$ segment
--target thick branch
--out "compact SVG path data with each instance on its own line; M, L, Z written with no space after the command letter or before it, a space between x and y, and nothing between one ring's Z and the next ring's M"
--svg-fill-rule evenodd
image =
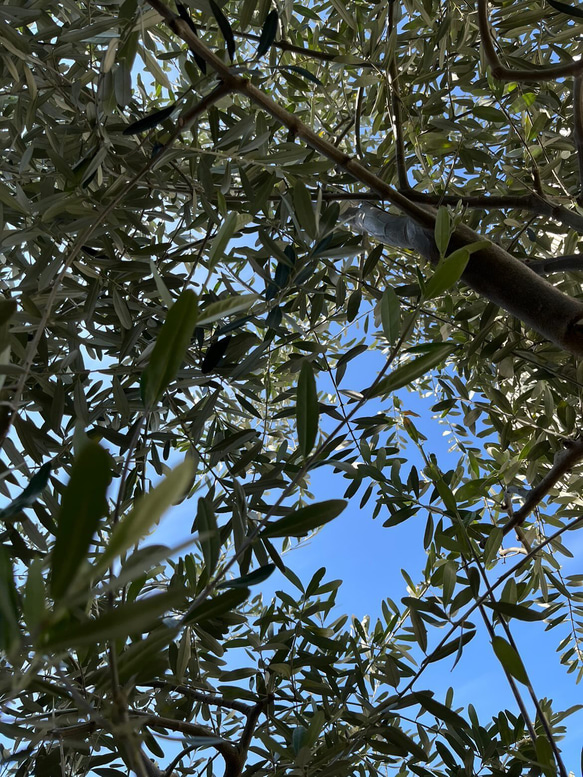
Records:
M462 279L480 294L519 318L536 331L562 348L576 355L583 355L583 304L567 296L538 276L499 246L492 244L473 254ZM226 86L246 96L254 103L267 112L314 149L329 159L359 182L373 190L421 227L433 231L435 224L435 211L418 205L387 184L355 159L344 153L304 124L299 119L258 89L248 80L236 74L201 41L194 34L185 21L176 16L159 0L148 0L149 4L161 14L171 29L211 66ZM462 223L452 236L451 248L456 249L481 240L481 236Z
M567 334L569 330L569 319L572 315L580 320L583 305L576 300L564 295L519 261L497 246L492 245L492 250L481 251L474 255L481 259L486 254L487 264L471 259L462 278L468 285L551 339L551 334L561 318ZM348 211L348 222L357 230L393 247L415 250L431 262L436 262L439 257L432 231L405 217L389 213L366 203ZM463 244L458 235L454 235L459 243L449 247L457 248ZM577 352L582 353L580 340ZM536 315L540 316L539 322L534 319ZM489 272L495 273L490 278Z
M564 449L557 454L551 468L538 485L531 490L519 510L513 512L511 519L503 528L503 535L507 534L513 529L520 526L555 485L583 459L583 437L567 443Z
M494 77L503 81L515 81L536 82L578 75L583 73L583 59L566 64L541 67L532 66L532 69L527 70L509 69L502 65L496 51L491 34L488 17L488 0L477 0L478 20L478 25L485 57Z

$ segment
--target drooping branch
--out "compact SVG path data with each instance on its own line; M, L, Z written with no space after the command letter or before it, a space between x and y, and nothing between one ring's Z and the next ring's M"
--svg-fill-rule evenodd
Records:
M503 81L513 81L536 82L579 75L583 73L583 59L566 64L545 66L532 66L532 69L524 70L506 68L501 62L496 51L492 37L488 17L488 0L477 0L478 25L485 57L494 77Z
M583 355L583 303L569 297L547 282L499 246L492 243L472 255L462 279L477 292L517 317L544 337L565 350L577 355ZM149 4L160 13L170 28L189 45L191 49L211 66L225 86L243 95L284 125L291 132L365 186L370 188L422 228L433 231L436 217L434 209L420 206L386 183L366 167L322 137L252 84L250 80L237 74L208 48L192 31L186 22L167 8L161 0L148 0ZM481 236L464 224L460 224L452 235L450 247L454 250L482 240Z
M556 455L552 467L538 485L529 492L520 508L512 513L512 517L503 529L503 534L507 535L511 530L521 526L530 514L545 497L554 486L583 459L583 436L572 441L567 441L565 448Z

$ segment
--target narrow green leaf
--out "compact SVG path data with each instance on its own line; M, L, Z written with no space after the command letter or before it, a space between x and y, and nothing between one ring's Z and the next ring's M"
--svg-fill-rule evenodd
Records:
M176 103L173 104L164 108L151 113L141 119L130 124L123 130L123 135L132 135L141 133L154 127L161 123L165 120L172 114L176 107Z
M142 374L141 385L141 391L142 399L146 407L150 408L157 402L172 379L183 361L197 321L197 297L191 289L184 290L179 298L169 310L166 319L159 333L147 367Z
M233 61L235 53L235 40L231 26L220 8L214 0L209 0L209 4L212 12L217 22L226 43L227 49L231 62Z
M308 456L314 446L318 432L319 412L318 399L315 379L312 367L308 361L304 361L299 376L297 390L296 413L298 439L300 452L304 458Z
M219 260L223 258L228 244L235 233L239 225L238 215L235 211L231 211L227 216L223 222L212 242L209 251L208 265L211 270Z
M583 18L583 9L577 6L572 6L562 2L559 0L547 0L548 4L556 10L569 16L573 18Z
M220 555L220 548L221 546L219 532L216 519L211 500L205 497L201 497L198 502L197 514L195 524L195 528L198 533L205 563L209 577L210 577L216 568Z
M177 2L176 6L180 16L188 25L192 32L197 36L197 29L193 22L188 9L184 4ZM195 61L203 74L206 74L206 61L199 56L198 54L191 50L191 53Z
M305 185L302 181L298 181L293 188L293 201L296 215L301 228L305 230L310 237L315 238L317 233L316 226L315 214L310 193Z
M515 604L503 601L496 602L485 602L485 604L497 613L510 618L515 618L519 620L530 622L542 620L546 617L545 611L539 612L523 605Z
M388 342L393 346L396 342L400 333L401 325L400 302L395 292L392 287L388 286L383 293L380 304L381 320L383 332Z
M41 559L35 559L30 565L28 571L23 607L24 618L30 632L32 633L39 629L42 622L46 614L46 595L43 574L43 563Z
M194 466L191 459L187 459L174 469L154 488L137 501L132 511L122 518L115 528L104 551L98 560L96 566L98 570L105 569L118 557L141 540L160 519L165 511L172 505L180 499L193 476Z
M0 649L10 653L17 645L19 641L19 630L18 626L19 616L18 596L14 580L12 561L5 546L0 545Z
M425 710L436 717L437 719L462 730L467 730L469 727L468 723L457 713L445 705L435 699L426 692L414 692L411 695L421 706Z
M246 588L260 583L269 578L276 568L275 564L269 563L255 570L248 574L238 578L221 583L217 588Z
M503 638L499 636L494 636L492 640L492 645L496 656L506 671L517 680L522 683L528 685L529 682L527 673L521 658L514 648Z
M64 492L57 524L56 538L51 557L50 588L53 598L57 600L63 597L72 583L81 564L86 559L90 544L101 519L107 512L106 492L111 480L111 457L97 442L89 441L81 450L73 462L70 479Z
M335 499L317 503L301 508L286 516L268 525L261 533L261 537L300 537L336 518L344 509L347 503L344 499Z
M460 636L459 636L446 643L431 653L427 657L427 662L432 662L439 661L455 652L460 650L466 644L475 636L476 630L464 631Z
M428 757L423 748L407 735L399 728L394 726L387 725L382 727L381 736L389 743L397 748L403 756L411 755L418 760L427 761Z
M454 344L450 343L443 343L425 354L396 368L389 376L381 380L374 390L366 393L368 397L382 396L405 386L411 383L415 380L425 375L442 362L455 348Z
M263 25L255 57L258 59L266 53L272 44L275 38L277 32L279 19L277 10L273 9L268 14Z
M47 485L51 470L51 464L47 463L40 467L38 471L31 479L28 484L19 496L14 499L8 506L0 510L0 519L4 520L20 512L25 508L34 504Z
M436 217L434 233L435 237L435 242L439 251L441 256L445 256L451 235L452 229L451 219L449 211L447 207L443 206L438 209Z
M209 619L218 617L234 609L243 603L248 597L250 593L249 588L237 588L225 592L189 610L184 617L182 621L183 625L194 623L199 623Z
M464 249L459 249L440 261L436 269L425 285L424 294L424 299L432 299L450 288L459 280L465 269L469 260L469 253Z
M171 590L113 608L97 618L55 626L47 634L41 646L49 652L118 639L151 630L160 616L181 605L187 595L184 590Z
M200 315L196 323L201 326L205 324L211 323L227 316L247 310L258 297L254 294L249 294L245 295L239 295L226 298L212 303L200 311Z

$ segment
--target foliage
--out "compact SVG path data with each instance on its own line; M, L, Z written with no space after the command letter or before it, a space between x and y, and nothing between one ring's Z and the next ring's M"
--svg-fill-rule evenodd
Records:
M196 0L173 7L144 0L98 2L15 0L1 14L2 241L0 351L3 522L0 553L1 719L5 773L17 775L271 775L565 775L559 745L568 713L538 698L513 637L514 620L525 621L534 641L541 629L555 629L560 660L578 681L582 677L582 576L563 576L560 563L580 526L583 445L577 437L583 377L579 325L583 96L578 69L580 10L556 1L497 5L488 24L488 6L429 0L277 2ZM338 581L326 580L324 567L307 582L295 576L290 548L341 513L370 504L388 531L406 520L422 525L426 567L409 573L402 601L384 600L379 621L333 618ZM487 720L426 688L423 672L439 660L449 668L472 640L488 639L515 696L517 706ZM445 426L458 464L444 467L415 423L407 390L434 395L433 413ZM152 531L173 504L194 520L180 548ZM325 467L344 499L318 500L308 490L312 470ZM277 569L290 587L264 602L260 585ZM382 244L353 231L368 218L382 227ZM538 291L508 284L518 261L536 269L521 276ZM366 359L374 350L385 364L372 376ZM553 331L564 305L568 321L563 333ZM514 526L519 547L502 543ZM383 199L393 208L362 210ZM167 751L167 734L181 741ZM412 450L425 465L410 464Z

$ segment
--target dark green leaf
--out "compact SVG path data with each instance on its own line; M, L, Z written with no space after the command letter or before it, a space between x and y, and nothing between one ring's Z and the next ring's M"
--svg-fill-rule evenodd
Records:
M268 14L263 25L255 57L258 59L261 57L267 52L274 40L277 32L279 19L277 10L273 9Z
M512 676L520 682L527 685L529 684L528 676L521 658L514 648L503 638L499 636L492 637L492 644L495 654L505 670Z
M473 639L476 633L477 632L474 630L463 632L460 636L453 639L431 653L427 657L427 661L430 662L439 661L455 652L460 650L466 644Z
M180 17L187 23L194 35L197 35L197 29L193 22L188 9L185 5L179 2L176 2L176 6ZM191 53L195 61L203 74L206 74L206 61L203 59L195 52L191 48Z
M34 504L47 485L51 470L51 464L47 463L40 467L38 471L31 479L21 494L6 507L0 510L0 519L4 520L20 512L25 508Z
M272 562L259 568L244 576L221 583L217 588L246 588L261 583L270 577L276 567Z
M72 583L81 564L86 558L93 537L96 531L100 520L107 512L106 492L111 480L111 456L97 443L89 440L73 461L70 479L64 492L57 524L56 538L51 558L50 590L55 601L63 597Z
M526 606L502 601L496 602L485 602L485 604L497 613L510 618L515 618L524 621L536 621L543 620L546 616L545 611L536 611Z
M193 333L197 318L197 297L191 289L184 290L179 298L168 311L166 319L159 333L147 367L142 374L141 385L141 391L143 402L147 408L151 408L162 395L168 384L174 377L184 358Z
M18 596L14 580L12 561L5 547L0 544L0 649L10 653L15 647L19 640L19 630L18 626L19 616Z
M231 26L221 9L214 0L209 0L209 4L212 12L216 20L225 40L230 60L233 61L235 53L235 40Z
M315 214L310 192L302 181L298 181L293 188L293 201L295 211L300 227L306 231L308 235L313 239L316 235L316 225Z
M261 532L261 536L274 537L300 537L334 519L343 511L347 503L345 500L335 499L313 504L299 509L279 520L267 525Z
M201 545L206 566L209 578L216 568L220 555L220 551L221 543L215 514L211 500L205 497L201 497L198 502L197 517L196 516L195 528L199 535L199 541Z
M176 107L176 103L173 104L164 108L151 113L139 120L130 124L123 131L123 135L132 135L141 133L154 127L160 124L172 114Z
M400 305L399 300L392 287L388 286L383 293L380 304L381 320L383 332L389 344L394 345L399 337L401 325Z
M192 608L187 612L182 621L183 625L187 625L193 623L200 623L211 618L216 618L236 608L244 602L248 597L250 593L249 588L237 588L225 592Z
M201 371L203 374L207 374L217 367L225 354L231 339L230 335L226 336L213 342L208 348L203 358L201 365Z
M468 723L458 714L447 706L436 700L427 692L413 692L412 695L422 708L440 720L449 725L465 730L469 728Z
M580 7L574 6L569 5L558 0L547 0L549 4L556 10L569 16L573 18L583 18L583 11Z
M315 378L312 367L308 361L304 361L299 376L297 389L296 416L299 447L302 457L307 458L315 443L318 432L319 414L319 409Z

